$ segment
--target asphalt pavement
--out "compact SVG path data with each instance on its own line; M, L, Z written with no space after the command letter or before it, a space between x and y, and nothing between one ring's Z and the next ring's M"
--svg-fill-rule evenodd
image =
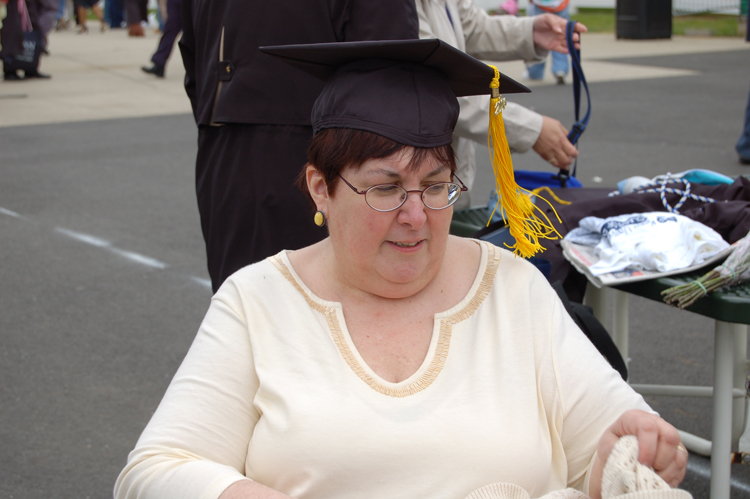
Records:
M0 498L108 498L117 476L191 342L211 297L194 191L194 167L197 133L182 86L184 72L176 48L163 80L141 72L159 40L151 30L144 39L129 38L121 29L101 34L93 30L87 35L55 31L40 69L53 79L0 83ZM676 37L667 41L617 41L613 35L591 34L583 39L583 63L591 88L592 118L581 141L577 175L586 187L613 187L621 178L705 168L729 175L748 174L750 169L738 163L733 147L740 133L750 85L750 45L738 39ZM631 298L630 370L632 382L712 384L713 321L642 299ZM710 399L651 397L648 402L674 425L704 437L710 436ZM546 81L531 86L534 93L513 98L570 126L574 120L571 86L556 86L550 75ZM709 460L692 454L684 487L698 497L708 497ZM481 165L472 198L475 206L487 200L492 179L483 147L477 153ZM732 465L732 499L750 497L750 468ZM512 158L517 168L543 170L549 167L532 152ZM500 70L517 79L524 71L521 63L501 63Z

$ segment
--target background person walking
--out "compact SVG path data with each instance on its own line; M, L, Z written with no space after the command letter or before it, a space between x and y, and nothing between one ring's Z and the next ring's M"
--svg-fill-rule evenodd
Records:
M88 28L86 24L88 10L90 9L94 12L101 25L99 30L103 33L106 29L106 24L104 20L103 12L99 4L99 0L75 0L75 5L80 25L78 32L78 34L88 33Z
M534 16L546 13L552 13L570 21L569 8L569 0L529 0L527 11L527 16ZM556 52L552 52L552 72L555 77L557 84L561 85L565 84L565 77L569 71L569 62L567 54ZM545 61L527 65L525 76L529 79L534 80L542 80L544 75Z
M171 53L176 39L178 35L182 30L182 21L181 8L182 0L167 0L166 13L166 19L164 27L164 31L159 43L157 50L153 55L151 59L152 67L141 67L142 71L163 78L165 74L165 65Z
M745 113L744 124L744 130L735 147L739 157L739 161L741 164L750 165L750 97L749 97ZM746 41L750 41L750 15L748 15L747 20Z

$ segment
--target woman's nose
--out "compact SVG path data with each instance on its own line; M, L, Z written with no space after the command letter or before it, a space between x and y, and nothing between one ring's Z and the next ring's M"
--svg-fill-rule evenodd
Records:
M426 222L426 214L425 210L427 209L422 200L421 191L407 191L407 198L404 203L399 209L399 215L398 219L400 223L410 225L412 229L418 229Z

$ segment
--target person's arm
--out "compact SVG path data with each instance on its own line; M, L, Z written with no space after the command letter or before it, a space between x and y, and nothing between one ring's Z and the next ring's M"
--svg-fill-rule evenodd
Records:
M152 418L138 441L115 485L115 498L164 499L216 499L235 482L246 481L245 464L249 442L260 415L254 405L254 398L259 386L245 311L233 283L229 282L214 296L205 318L191 347Z
M506 135L511 151L523 153L532 148L546 161L554 160L556 167L566 168L578 154L577 150L567 139L567 132L559 121L535 112L516 103L509 102L503 113L506 129ZM458 97L461 110L454 133L458 136L472 140L481 144L486 144L488 124L489 98L485 96ZM419 23L419 35L421 39L440 38L452 45L455 41L455 32L446 16L441 12L432 19L424 9L422 0L416 0ZM444 35L454 34L452 40ZM439 22L439 26L432 25Z
M561 122L553 118L539 114L516 103L508 102L503 114L507 139L512 151L521 153L526 152L531 148L554 168L562 168L567 170L569 166L578 155L578 151L572 143L567 139L568 131Z
M609 364L572 320L555 294L546 282L534 282L532 291L538 305L547 304L553 308L549 318L549 357L540 358L539 384L545 399L551 399L548 408L551 428L558 430L563 451L554 458L563 460L568 474L568 486L589 494L596 491L597 480L602 475L596 470L597 452L601 439L628 411L637 410L649 413L649 417L658 418L639 394L634 391Z
M567 20L551 14L545 14L533 17L491 16L482 9L475 6L473 0L458 0L456 5L460 17L466 43L466 52L475 57L486 60L501 61L521 59L529 62L545 59L549 50L565 53L568 51L565 31ZM579 42L581 33L586 32L587 28L582 23L576 23L573 37L575 44Z
M543 116L517 104L509 102L503 114L506 126L506 133L509 145L513 152L526 152L535 144L542 130ZM457 136L469 139L486 146L489 121L489 96L467 96L458 98L460 113L454 132ZM456 33L447 16L443 11L432 13L432 18L424 8L422 0L416 0L417 13L419 22L419 38L424 39L439 38L452 45L456 45Z
M535 112L516 103L508 102L503 114L506 135L511 152L524 153L532 149L543 159L549 162L552 168L560 168L567 169L578 155L578 151L567 138L568 131L558 120ZM481 144L487 144L487 132L489 120L489 98L484 96L472 96L458 98L461 109L459 117L454 133L458 136L470 139Z
M191 105L196 122L198 121L197 110L197 103L196 74L195 70L196 66L196 56L195 37L193 21L193 0L182 0L181 13L183 34L178 44L180 49L181 54L186 73L184 83L185 89Z
M494 61L524 60L531 61L543 60L547 55L547 50L542 47L535 46L534 39L534 26L535 18L508 16L491 16L483 9L476 6L473 0L457 0L456 5L463 32L467 53L479 59Z

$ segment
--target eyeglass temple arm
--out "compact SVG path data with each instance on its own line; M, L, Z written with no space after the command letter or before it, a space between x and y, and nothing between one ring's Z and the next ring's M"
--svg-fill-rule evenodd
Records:
M464 192L468 191L468 188L458 176L457 176L454 172L452 176L460 183L461 187L461 191Z

